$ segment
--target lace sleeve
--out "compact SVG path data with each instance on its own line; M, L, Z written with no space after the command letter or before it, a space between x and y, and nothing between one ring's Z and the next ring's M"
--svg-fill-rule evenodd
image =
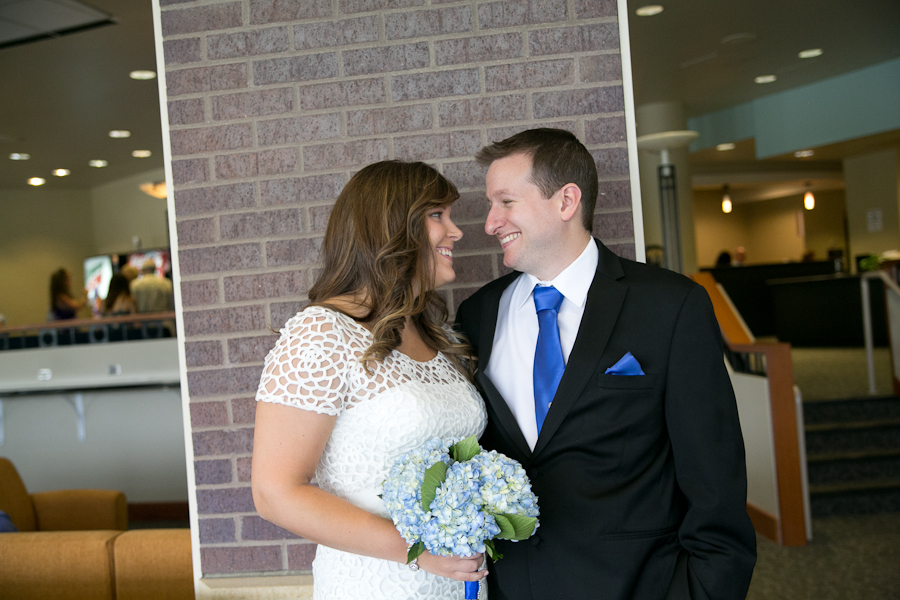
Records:
M267 356L256 397L257 401L277 403L334 416L342 412L347 389L346 376L350 366L343 333L332 316L324 312L300 313L286 324L277 343Z

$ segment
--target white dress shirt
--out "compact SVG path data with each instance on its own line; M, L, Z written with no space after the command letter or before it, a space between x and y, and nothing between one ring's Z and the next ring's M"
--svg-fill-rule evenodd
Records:
M533 450L538 439L534 402L533 379L534 358L539 328L532 292L536 285L553 285L564 297L558 315L560 338L564 359L567 364L583 315L587 294L595 274L600 252L592 238L579 257L551 281L541 281L525 272L505 289L500 299L497 323L491 356L485 372L510 407L529 446Z

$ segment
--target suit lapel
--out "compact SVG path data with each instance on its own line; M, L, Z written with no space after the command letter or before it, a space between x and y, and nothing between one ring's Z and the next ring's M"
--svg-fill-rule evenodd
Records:
M485 372L491 356L497 321L500 299L504 290L521 274L517 272L513 272L505 277L498 279L492 287L486 291L481 312L482 316L481 327L479 334L479 347L478 366L475 376L476 381L482 390L498 423L506 432L509 438L521 452L523 456L531 457L531 450L521 431L515 418L507 403Z
M551 406L540 432L533 454L538 455L556 431L582 392L595 371L613 330L627 293L627 286L615 280L624 276L618 257L597 241L600 255L594 279L588 292L584 313L568 362Z

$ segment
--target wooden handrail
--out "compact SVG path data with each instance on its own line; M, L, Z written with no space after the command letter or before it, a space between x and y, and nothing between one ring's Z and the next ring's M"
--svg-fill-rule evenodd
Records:
M137 313L130 315L116 316L86 319L68 319L49 321L42 323L0 328L0 335L19 332L42 331L53 329L60 329L81 328L102 325L139 323L151 321L174 321L177 315L174 311L152 313Z

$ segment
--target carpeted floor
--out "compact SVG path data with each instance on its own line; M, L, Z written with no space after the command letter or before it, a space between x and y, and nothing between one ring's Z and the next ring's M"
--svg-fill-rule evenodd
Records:
M865 351L861 348L796 348L791 351L795 383L800 389L804 400L842 399L868 396L868 375ZM890 355L888 348L874 348L875 377L878 395L884 396L892 394Z
M813 520L813 541L806 547L786 548L758 536L758 558L747 600L900 600L900 512L876 515L831 517Z

